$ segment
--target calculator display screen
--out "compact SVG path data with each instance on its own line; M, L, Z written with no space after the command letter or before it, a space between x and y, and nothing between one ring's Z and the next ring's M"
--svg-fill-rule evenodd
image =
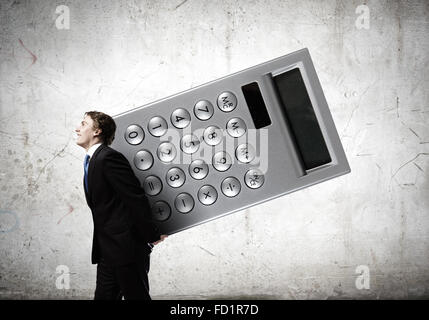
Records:
M331 162L331 158L326 145L304 82L299 68L296 68L273 77L277 93L290 126L291 131L303 163L305 169L309 170L327 163Z
M271 124L271 120L268 113L261 91L257 82L253 82L241 87L242 91L253 120L256 130L267 126Z

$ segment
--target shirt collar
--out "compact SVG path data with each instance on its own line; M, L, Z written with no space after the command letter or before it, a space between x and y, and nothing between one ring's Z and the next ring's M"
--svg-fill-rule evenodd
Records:
M87 154L88 155L90 156L90 160L91 159L93 155L98 148L98 147L102 145L102 143L98 143L96 144L95 144L88 149Z

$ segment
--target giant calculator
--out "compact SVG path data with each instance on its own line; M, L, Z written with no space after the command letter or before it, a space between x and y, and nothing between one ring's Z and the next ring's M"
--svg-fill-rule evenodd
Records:
M148 198L152 209L151 216L164 234L171 234L255 205L350 172L348 163L308 50L303 49L275 59L120 114L113 117L117 126L113 148L121 152L128 159Z

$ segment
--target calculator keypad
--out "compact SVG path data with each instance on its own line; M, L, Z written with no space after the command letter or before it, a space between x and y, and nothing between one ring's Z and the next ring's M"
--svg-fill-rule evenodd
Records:
M218 144L222 141L223 135L222 131L219 127L215 126L208 126L204 131L203 137L205 142L209 145L214 146Z
M190 195L187 193L181 193L176 197L175 202L175 206L177 210L178 211L182 213L188 213L193 209L194 205L194 200L191 195Z
M240 182L237 178L233 177L227 177L227 178L223 180L221 185L221 189L224 195L228 197L233 197L237 196L240 192L241 190L241 186Z
M182 129L186 127L190 124L191 118L190 114L187 110L182 108L178 108L171 114L171 118L170 119L172 124L177 128Z
M154 203L152 207L152 218L157 221L165 221L170 217L171 213L171 209L169 205L164 201L158 201Z
M189 173L193 179L199 180L203 179L208 175L209 169L208 165L202 160L200 159L199 159L192 161L192 162L189 167Z
M172 143L168 142L164 142L160 144L157 150L157 153L159 160L166 163L171 162L175 159L176 155L176 149L174 145Z
M222 151L217 153L213 156L212 162L213 166L216 170L223 172L226 171L230 168L232 164L232 160L228 153L224 151Z
M180 187L184 184L186 179L185 174L180 168L174 167L170 169L169 169L166 176L166 180L168 184L169 185L174 188L176 188Z
M240 118L231 118L227 123L226 128L229 135L235 138L241 137L242 136L246 133L247 129L245 122Z
M245 182L248 187L252 189L256 189L261 187L264 184L265 178L262 172L258 169L250 169L252 170L248 170L245 175Z
M136 145L140 144L143 140L145 136L143 129L140 126L136 125L129 125L125 132L125 138L128 143L132 145Z
M209 164L199 157L198 153L202 143L214 149L225 139L237 139L247 134L247 124L242 118L232 116L219 126L211 124L197 127L199 134L195 130L190 133L184 133L180 140L180 150L176 150L175 144L162 138L167 132L169 125L162 115L154 115L147 124L147 130L154 138L161 138L156 151L156 155L163 165L173 165L166 168L165 178L151 174L145 178L142 184L146 194L151 197L162 195L164 189L179 191L176 195L171 207L168 201L154 199L155 201L152 207L152 216L155 221L163 222L171 218L173 207L181 214L190 214L195 207L195 200L205 206L211 206L216 204L220 197L233 198L238 196L242 191L242 182L250 190L261 188L265 181L264 175L259 169L249 168L241 180L231 175L226 175L219 181L217 186L203 182L210 176L210 170L214 169L213 173L221 174L228 171L234 162L239 165L250 164L256 155L255 148L249 143L240 143L230 155L227 151L218 151L214 153ZM196 124L211 119L216 111L211 102L207 100L199 100L192 106ZM170 118L171 125L178 129L185 129L192 123L191 114L184 108L177 108L169 115L163 115ZM216 103L222 114L232 112L237 106L237 98L231 91L224 91L218 95ZM150 151L143 149L137 152L134 157L134 164L139 170L146 171L154 165L154 159ZM126 129L125 140L132 145L139 145L145 138L145 133L141 125L133 124ZM191 183L202 183L195 195L185 192L180 192L180 188L186 183L188 174L191 178ZM179 156L178 152L191 156L191 162L186 168L174 166L173 161Z
M144 179L143 187L147 195L154 196L160 193L162 189L162 183L160 179L156 176L153 175L146 177L145 181Z
M246 143L238 146L235 153L236 155L237 160L243 163L248 163L252 161L255 157L255 150L251 144Z
M149 151L145 150L141 150L137 152L134 158L134 163L136 167L140 170L144 171L149 169L152 167L153 163L153 157L151 153Z
M220 110L224 112L230 112L234 110L237 106L237 99L235 95L231 92L227 91L226 92L222 92L218 97L217 102L217 104Z
M181 140L181 149L184 153L188 154L192 154L196 152L199 148L200 142L198 138L194 135L193 134L189 134L184 136L183 137Z
M205 205L212 205L217 199L218 195L216 190L213 186L209 185L205 185L199 189L198 194L198 198L201 203Z
M194 109L194 113L196 117L200 120L205 121L209 119L213 116L214 112L214 108L211 102L210 102L206 100L200 100L195 104Z
M168 128L167 121L163 118L159 116L154 116L156 117L152 117L148 124L148 130L153 136L158 137L159 137L165 134Z

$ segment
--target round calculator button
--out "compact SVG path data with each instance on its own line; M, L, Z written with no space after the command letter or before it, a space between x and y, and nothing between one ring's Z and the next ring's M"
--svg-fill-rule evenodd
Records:
M182 108L178 108L171 114L171 118L170 119L172 124L177 128L184 128L188 126L191 120L191 117L188 111Z
M247 172L244 179L247 186L252 189L256 189L261 187L264 183L265 178L263 173L258 169L251 169L247 171Z
M194 205L194 200L191 195L190 195L187 193L180 193L175 199L175 206L178 212L179 211L181 213L187 213L191 211L193 209Z
M163 118L159 116L156 116L151 118L148 124L148 130L151 134L152 135L156 137L159 137L165 134L168 128L168 126L167 121Z
M134 157L134 163L136 167L140 170L147 170L152 167L154 161L153 158L152 154L149 151L145 150L139 150Z
M177 188L181 186L185 183L185 173L179 168L176 167L169 169L166 175L166 180L168 184L169 185L174 188Z
M221 188L223 194L228 197L234 197L238 195L240 193L241 189L241 185L238 179L234 177L227 177L222 181Z
M153 220L163 222L161 221L166 221L170 216L171 215L171 211L170 207L166 202L162 201L158 201L153 204L151 209L152 217Z
M200 142L198 138L194 135L190 134L183 136L181 140L181 148L184 153L191 154L195 153L199 148Z
M211 118L214 113L214 108L211 102L210 102L206 100L200 100L195 104L194 109L194 113L196 117L200 120L205 121Z
M198 194L198 198L201 203L205 205L212 205L217 199L218 195L216 190L213 186L209 185L205 185L199 189Z
M199 180L204 179L207 175L209 171L208 165L202 160L200 159L199 159L192 161L192 162L189 167L189 173L193 179Z
M140 126L136 125L130 125L126 130L124 135L126 140L129 144L134 145L140 144L143 140L145 136L143 129Z
M224 112L230 112L234 110L236 108L237 104L237 99L235 95L231 92L227 91L222 93L218 96L217 100L217 104L220 110Z
M248 163L252 161L255 157L255 150L252 145L245 143L247 144L242 144L238 146L235 153L237 160L243 163Z
M226 128L229 135L236 138L241 137L246 132L247 128L245 122L240 118L231 118L227 123Z
M227 170L231 167L232 161L232 160L228 153L221 151L222 152L218 152L213 156L212 161L213 167L217 170L222 172Z
M163 162L169 162L173 161L176 155L176 149L172 143L168 142L163 142L158 146L157 153L159 159Z
M218 144L222 141L223 136L223 132L222 131L219 127L215 126L209 126L204 130L203 137L204 141L209 145L214 146Z
M143 183L143 187L146 194L150 196L154 196L160 193L162 189L162 183L160 179L157 177L152 175L147 177L146 178Z

